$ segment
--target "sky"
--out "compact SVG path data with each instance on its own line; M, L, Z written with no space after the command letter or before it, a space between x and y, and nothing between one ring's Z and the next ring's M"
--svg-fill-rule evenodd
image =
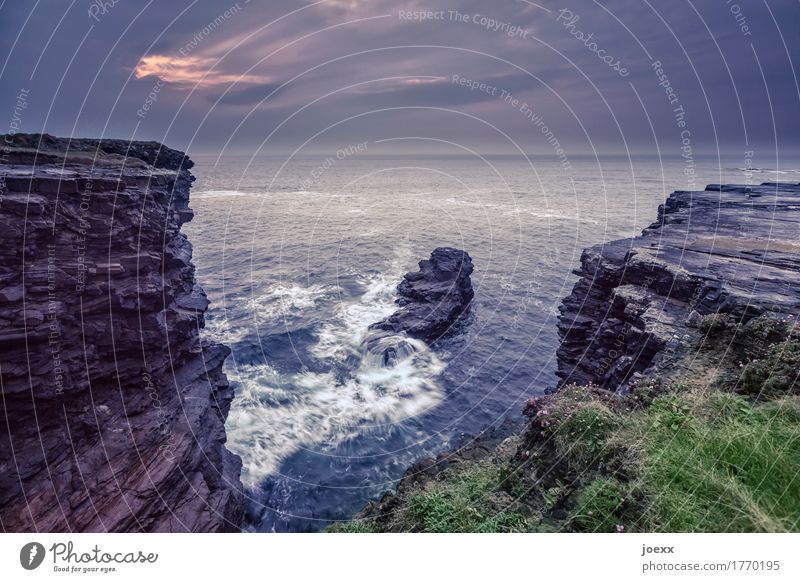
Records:
M400 153L584 155L660 154L666 156L717 154L793 157L800 151L800 0L578 0L533 2L526 0L416 0L230 1L195 0L0 0L0 132L44 132L64 136L155 140L191 153L326 153L364 142L383 140Z

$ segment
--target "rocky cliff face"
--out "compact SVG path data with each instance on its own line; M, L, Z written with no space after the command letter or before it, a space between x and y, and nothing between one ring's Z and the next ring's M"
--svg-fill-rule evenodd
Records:
M704 340L696 325L701 316L722 312L742 321L765 312L796 313L800 307L800 216L796 211L800 200L800 184L766 183L759 186L711 185L701 192L675 191L659 209L658 219L638 237L599 245L583 251L579 277L571 295L562 302L559 326L558 373L561 383L592 384L623 391L631 381L656 372L680 373L671 365L682 360L690 347Z
M188 205L192 162L181 153L154 143L107 140L68 140L39 135L3 137L0 170L0 375L3 399L0 403L0 526L7 531L238 531L243 512L240 459L225 449L224 423L233 394L222 369L229 348L202 340L199 334L208 302L194 275L190 244L179 228L193 217Z

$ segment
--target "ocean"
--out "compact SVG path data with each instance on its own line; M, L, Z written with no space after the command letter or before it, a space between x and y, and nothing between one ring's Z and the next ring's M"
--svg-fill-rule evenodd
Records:
M452 156L378 156L354 146L327 155L298 157L193 155L196 179L190 199L196 218L184 228L193 244L197 276L212 303L207 315L205 335L232 347L225 369L237 393L227 423L228 447L243 458L242 478L248 496L247 529L254 531L318 531L333 521L345 519L394 485L413 462L454 445L460 437L520 416L524 401L555 385L558 304L571 290L583 247L635 235L656 219L657 207L673 190L702 189L708 182L758 183L771 180L800 180L798 169L757 168L747 159L624 157L560 159L500 156L483 159ZM439 245L464 249L473 257L475 298L469 323L433 349L423 347L388 369L366 355L360 345L368 326L394 312L394 291L402 276Z

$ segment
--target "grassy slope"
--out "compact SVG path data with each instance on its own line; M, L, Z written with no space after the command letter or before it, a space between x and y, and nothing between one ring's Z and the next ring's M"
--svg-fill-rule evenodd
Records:
M531 420L525 433L512 446L499 447L497 453L481 461L461 463L440 473L436 478L402 495L387 513L378 505L350 523L330 528L334 531L499 532L512 531L709 531L713 532L800 531L800 400L798 393L798 329L781 319L761 317L743 326L716 316L701 323L713 340L709 345L725 347L724 351L705 353L705 361L716 362L712 382L702 369L703 382L694 384L691 380L663 382L657 377L635 388L629 396L620 397L594 387L567 386L555 394L531 400L526 411Z

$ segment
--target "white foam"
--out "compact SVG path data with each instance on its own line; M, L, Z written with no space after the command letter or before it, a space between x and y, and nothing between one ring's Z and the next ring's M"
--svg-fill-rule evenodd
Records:
M201 332L202 336L216 343L222 343L226 345L234 345L245 339L250 331L247 327L238 327L231 325L226 317L217 317L205 320L205 326Z
M301 190L289 191L288 190L280 193L285 195L306 196L326 196L330 198L340 198L344 196L344 195L331 194L329 193L319 191Z
M366 335L369 325L388 317L397 308L394 302L396 286L400 278L396 271L400 270L394 263L388 272L371 277L363 282L366 290L357 303L340 304L335 316L324 323L317 331L318 342L311 348L311 352L317 359L324 360L330 359L341 362L354 355L360 354L360 346Z
M357 302L339 305L334 315L317 330L317 341L309 350L318 360L331 364L351 363L352 371L343 379L332 372L281 374L268 366L243 366L228 375L240 385L227 422L228 446L243 459L243 481L254 488L265 477L278 471L282 460L306 446L330 449L378 424L396 423L415 416L438 404L445 394L436 381L446 366L423 342L409 338L398 338L396 343L406 345L408 349L398 350L398 359L390 366L382 365L381 359L367 353L362 343L367 336L369 325L390 315L396 308L394 301L396 287L404 268L402 257L410 256L410 249L402 249L389 270L364 280L365 291ZM273 296L288 298L293 308L302 309L315 305L317 299L330 290L273 290Z
M735 168L739 171L745 173L753 173L776 174L785 174L800 173L800 170L796 169L786 169L782 170L767 168L752 167L750 168L743 168Z
M246 305L248 312L252 314L254 320L258 322L271 322L289 317L302 315L303 311L315 307L318 303L328 300L341 290L337 286L317 284L309 286L302 286L294 284L285 285L281 284L272 288L265 294L247 300Z
M215 190L203 190L191 193L192 200L201 199L244 197L281 196L304 196L338 198L339 196L323 192L306 190L280 191L244 192L236 190Z
M229 374L238 384L238 392L227 421L228 445L231 450L241 456L243 461L242 481L255 488L263 478L278 471L282 461L302 448L323 446L323 450L329 450L348 439L368 431L373 424L396 423L415 416L436 405L443 399L443 393L436 381L445 365L420 341L416 353L391 367L381 367L364 360L347 380L339 382L333 373L303 373L283 376L267 366L247 366Z

